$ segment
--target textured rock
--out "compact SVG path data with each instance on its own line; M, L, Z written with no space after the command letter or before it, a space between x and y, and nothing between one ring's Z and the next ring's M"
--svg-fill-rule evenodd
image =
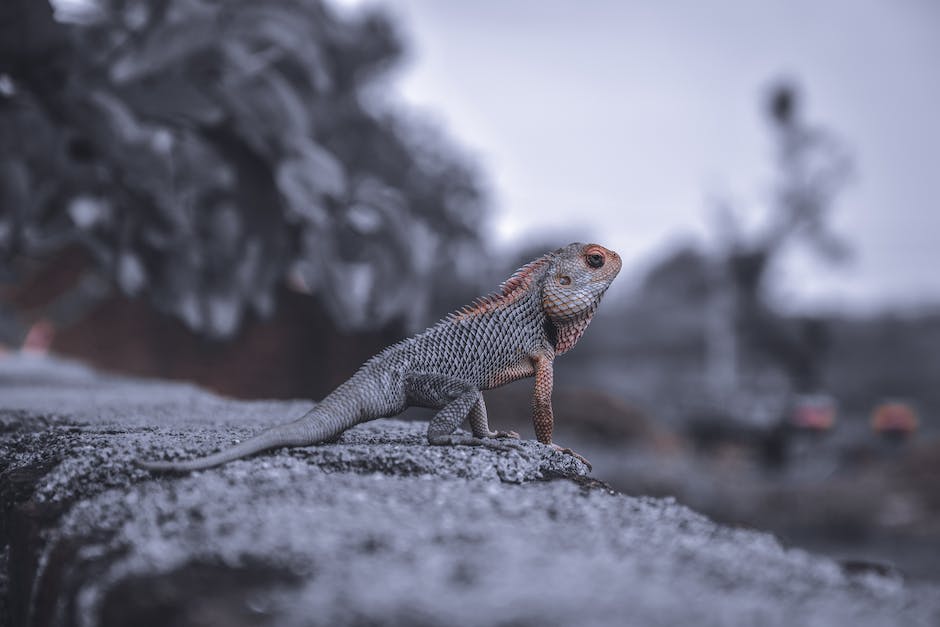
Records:
M834 562L783 548L770 535L722 527L668 500L625 497L586 477L581 463L530 441L503 449L426 446L424 424L381 420L350 430L336 443L261 455L212 470L174 477L149 475L132 465L138 457L184 457L207 452L302 413L310 403L232 402L185 385L107 377L61 362L14 357L0 360L0 533L5 544L7 600L3 616L8 625L334 625L339 624L516 625L934 625L940 623L940 595L935 587L912 587L891 575L849 574Z

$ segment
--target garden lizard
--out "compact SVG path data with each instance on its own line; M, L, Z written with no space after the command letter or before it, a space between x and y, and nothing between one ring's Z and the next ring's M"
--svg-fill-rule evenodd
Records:
M622 267L618 254L597 244L574 243L539 257L519 269L494 292L453 313L425 331L393 345L369 360L352 376L306 414L292 423L272 427L241 443L208 456L185 461L150 461L139 464L147 470L181 472L207 468L272 448L288 446L305 446L332 440L346 430L362 422L398 414L411 405L439 410L430 422L426 437L431 445L495 445L493 438L520 437L515 433L490 430L482 392L529 376L535 379L531 413L537 440L588 463L581 455L553 443L552 387L554 358L572 349L588 326L603 295ZM467 417L473 435L454 433Z

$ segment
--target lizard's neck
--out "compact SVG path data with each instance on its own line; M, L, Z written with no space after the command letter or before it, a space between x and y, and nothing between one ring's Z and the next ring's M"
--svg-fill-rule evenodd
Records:
M555 349L555 354L560 355L571 350L583 334L593 317L599 304L599 299L593 302L584 312L577 316L560 322L553 320L551 316L546 316L546 326L553 326L555 338L553 342Z

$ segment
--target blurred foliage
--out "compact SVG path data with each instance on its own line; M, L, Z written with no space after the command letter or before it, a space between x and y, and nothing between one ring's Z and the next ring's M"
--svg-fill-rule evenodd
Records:
M423 316L431 277L455 276L455 266L479 256L483 200L475 172L432 130L381 105L384 75L400 58L403 47L388 17L374 10L340 17L319 1L103 0L75 1L7 0L0 8L0 267L8 274L17 257L44 257L75 241L91 250L100 267L126 295L146 295L156 306L181 318L192 329L218 338L233 335L247 311L269 315L279 282L319 296L340 328L358 329L401 318L410 325Z
M746 234L741 216L735 213L729 202L720 203L718 207L719 229L729 272L740 296L750 303L764 300L765 281L769 267L787 245L801 243L809 247L824 259L833 262L844 260L850 254L847 244L829 228L828 219L838 194L850 180L854 167L853 159L842 141L830 132L807 121L802 110L802 100L799 88L789 81L780 81L771 86L766 95L766 111L774 141L777 162L776 177L771 190L771 198L764 222L756 232Z
M729 290L730 317L736 322L742 358L763 356L785 371L797 390L810 391L821 386L821 364L828 345L828 327L823 321L812 316L794 320L780 315L767 295L768 273L787 245L803 244L829 263L840 262L849 256L849 246L829 227L829 218L836 198L851 178L854 167L853 159L843 142L829 131L806 121L799 88L791 81L779 81L771 86L766 95L765 109L774 139L777 165L770 203L763 223L756 232L746 233L741 218L725 202L719 207L720 231L716 291ZM720 310L719 315L726 318L727 314Z

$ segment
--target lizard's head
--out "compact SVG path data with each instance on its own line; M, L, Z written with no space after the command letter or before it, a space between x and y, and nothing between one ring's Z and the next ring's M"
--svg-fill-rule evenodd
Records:
M596 244L573 243L554 252L552 263L544 276L542 288L542 309L559 331L561 339L570 336L570 345L562 341L558 353L567 351L579 337L591 319L602 297L623 266L618 253Z
M554 252L554 259L545 276L542 291L542 299L543 309L550 319L557 324L589 316L596 308L602 296L621 269L622 263L617 253L597 244L573 243Z

